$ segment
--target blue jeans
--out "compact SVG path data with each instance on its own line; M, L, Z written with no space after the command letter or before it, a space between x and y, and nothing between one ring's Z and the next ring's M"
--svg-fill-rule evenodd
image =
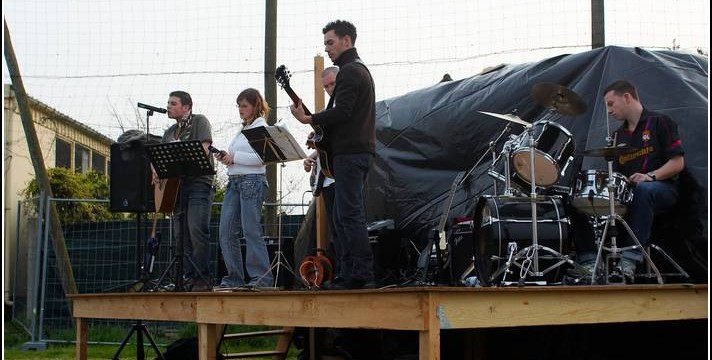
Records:
M358 154L341 154L334 156L333 163L335 183L335 192L334 211L336 230L336 241L334 245L339 263L337 275L345 280L370 281L374 280L373 256L368 237L365 210L364 194L365 182L372 160L373 155L366 153Z
M183 268L185 276L196 280L201 279L201 275L207 280L211 280L211 272L209 266L209 249L211 209L214 197L214 188L207 183L191 181L181 181L174 213L175 219L173 224L175 237L182 240L183 250Z
M634 187L633 200L628 206L628 215L627 222L633 232L643 247L648 245L654 216L668 210L676 204L678 197L678 188L676 182L666 181L654 181L652 182L643 182ZM640 262L643 258L640 249L636 249L622 252L624 257ZM622 228L618 230L622 237L624 246L634 245L633 241L628 235L627 231Z
M246 175L230 176L226 189L221 212L219 228L219 242L228 274L221 281L221 286L233 287L245 285L246 276L244 272L246 268L248 280L258 286L273 286L273 281L268 252L263 237L263 232L261 224L261 212L267 186L266 176L262 174L250 174ZM241 233L245 237L246 249L245 263L243 265L243 256L239 238Z

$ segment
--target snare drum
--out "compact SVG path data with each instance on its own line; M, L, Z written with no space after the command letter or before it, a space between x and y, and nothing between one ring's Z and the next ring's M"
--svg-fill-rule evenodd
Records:
M609 214L608 172L603 170L584 170L579 173L573 191L571 203L576 209L590 216L601 216ZM615 190L614 199L614 205L615 213L622 216L627 212L627 204L632 201L633 195L630 183L626 177L620 173L614 172L612 176Z

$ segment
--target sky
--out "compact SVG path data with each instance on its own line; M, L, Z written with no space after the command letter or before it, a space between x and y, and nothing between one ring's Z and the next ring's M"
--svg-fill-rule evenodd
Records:
M136 107L137 102L165 108L169 91L181 89L192 93L196 113L206 114L213 126L215 147L225 148L237 130L239 121L234 99L241 90L252 86L263 92L265 79L264 61L265 3L260 0L215 0L200 2L185 0L5 0L3 4L3 17L7 23L28 94L113 139L129 129L146 129L146 113ZM330 20L343 19L353 22L358 30L356 47L374 76L378 101L436 84L448 72L455 80L474 76L485 68L502 63L525 63L563 54L586 51L591 47L590 0L534 0L468 1L464 0L322 1L283 0L278 3L277 36L277 64L285 64L292 72L291 85L308 105L314 103L313 57L324 56L325 67L332 64L323 51L321 28ZM705 0L630 0L605 2L606 45L635 46L709 52L709 2ZM302 171L300 160L284 166L282 191L290 193L287 202L301 202L308 187L308 175ZM310 128L297 122L288 111L289 99L281 89L273 109L298 140L306 138ZM155 114L148 123L150 133L160 134L174 122L162 114ZM3 60L3 83L9 83L6 64Z

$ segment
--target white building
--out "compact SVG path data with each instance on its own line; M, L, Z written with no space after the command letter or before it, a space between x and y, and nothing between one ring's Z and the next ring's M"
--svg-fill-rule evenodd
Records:
M31 116L39 141L46 168L65 167L77 172L85 172L93 169L108 176L111 139L33 98L28 96ZM9 84L5 84L3 89L4 99L3 128L4 155L3 174L4 225L3 242L5 255L3 273L5 286L4 291L4 298L6 302L11 299L13 279L13 265L15 261L17 236L24 233L26 225L22 220L18 230L18 201L23 199L21 192L35 176L14 90ZM20 250L25 247L24 239L20 241Z

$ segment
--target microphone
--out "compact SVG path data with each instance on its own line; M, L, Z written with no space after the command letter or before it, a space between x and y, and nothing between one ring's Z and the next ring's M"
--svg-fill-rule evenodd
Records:
M140 103L138 103L138 107L141 108L161 113L167 113L167 110L162 108L156 107L153 106Z
M220 157L222 157L226 155L226 151L222 150L220 150L209 144L208 149L211 153L218 154L219 154Z

